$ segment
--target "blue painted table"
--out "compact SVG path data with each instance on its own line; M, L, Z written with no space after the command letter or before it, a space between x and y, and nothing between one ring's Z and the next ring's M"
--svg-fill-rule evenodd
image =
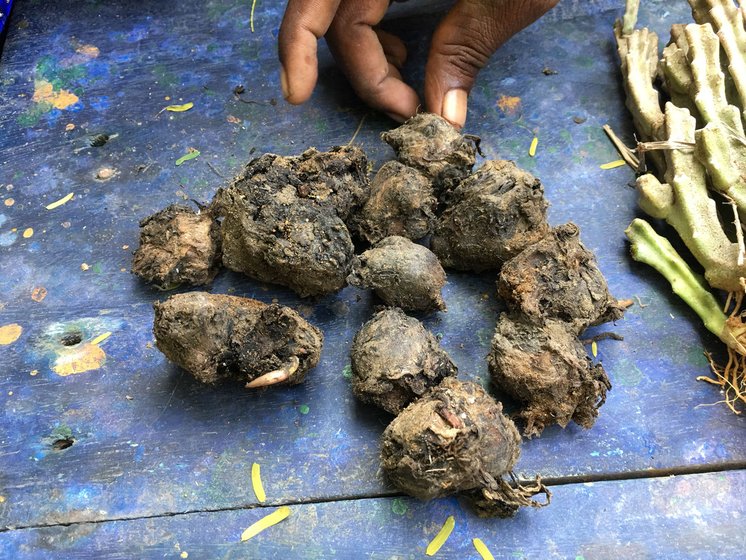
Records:
M470 540L479 536L498 558L701 558L741 554L746 545L743 494L746 489L744 420L720 405L717 390L694 379L708 370L702 350L718 346L660 277L629 259L622 231L636 214L631 172L624 168L602 171L599 165L618 158L600 130L607 121L629 141L632 135L623 103L611 27L621 1L565 2L550 16L511 40L492 60L472 94L467 130L482 137L486 157L512 159L544 180L554 225L571 219L581 226L583 241L594 251L615 295L638 302L612 330L626 338L599 343L599 355L615 385L593 430L551 428L524 445L518 474L544 476L556 495L551 508L523 511L513 520L479 520L451 499L424 504L400 496L382 480L377 465L378 437L391 417L355 402L347 383L350 340L376 303L368 293L351 288L318 300L301 300L288 291L256 283L233 273L221 273L211 290L289 304L326 332L322 361L303 386L251 393L231 385L206 389L168 363L153 346L151 301L167 296L139 283L128 271L139 219L174 201L207 199L254 154L270 151L286 154L348 142L366 116L356 140L377 166L393 156L377 135L393 125L357 102L322 47L321 80L312 101L301 107L289 107L279 99L275 43L283 6L277 2L258 2L250 32L251 2L239 0L78 2L18 0L0 65L0 409L0 558L126 558L419 557L448 514L456 516L456 529L439 557L477 557ZM494 276L450 274L445 294L449 312L425 318L467 378L487 382L485 355L501 304L495 297ZM390 21L411 47L409 75L420 86L428 35L437 17ZM687 2L645 1L641 20L665 35L670 24L689 20ZM237 543L241 530L281 503L292 506L289 520L246 543ZM268 500L258 505L248 473L253 462L261 464ZM162 112L165 105L190 102L195 106L184 113ZM176 167L174 163L192 147L202 154ZM540 138L536 158L527 154L533 136ZM239 100L231 91L240 83L247 89Z

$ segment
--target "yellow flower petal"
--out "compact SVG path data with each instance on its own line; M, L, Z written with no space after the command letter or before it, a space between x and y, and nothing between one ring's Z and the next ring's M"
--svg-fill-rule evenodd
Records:
M285 506L281 506L272 513L259 520L247 528L241 535L241 542L247 541L266 529L273 526L287 518L290 514L291 511L289 507Z
M445 543L455 527L455 520L453 516L449 516L446 520L443 526L437 535L432 540L426 548L426 555L431 556L435 555Z

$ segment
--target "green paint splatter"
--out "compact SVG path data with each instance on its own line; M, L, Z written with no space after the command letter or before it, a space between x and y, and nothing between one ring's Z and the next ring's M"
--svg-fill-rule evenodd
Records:
M403 515L408 511L408 506L404 500L400 498L397 498L393 500L391 508L393 513L399 515Z
M575 560L585 560L583 555L579 555L575 557Z
M298 409L301 414L305 415L309 413L310 412L310 408L308 405L304 404L301 404Z
M342 374L345 379L351 379L352 375L352 373L351 364L346 364L348 365L345 365L342 371Z
M25 127L34 126L39 122L40 118L52 109L52 104L45 102L39 102L41 103L36 103L30 107L23 113L17 117L18 124Z

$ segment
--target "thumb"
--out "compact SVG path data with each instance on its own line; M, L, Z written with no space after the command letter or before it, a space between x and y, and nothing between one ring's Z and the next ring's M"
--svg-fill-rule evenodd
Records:
M433 36L426 68L425 85L425 102L428 110L442 116L458 127L463 126L466 118L468 95L474 84L477 75L495 51L514 34L532 23L557 4L559 0L459 0L438 27Z

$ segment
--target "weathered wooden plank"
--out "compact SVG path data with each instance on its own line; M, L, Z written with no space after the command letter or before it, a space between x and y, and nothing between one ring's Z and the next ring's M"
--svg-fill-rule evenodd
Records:
M479 558L471 539L480 538L496 558L578 559L591 560L613 558L675 560L741 557L746 541L742 495L746 490L746 472L737 472L563 486L554 488L553 504L546 509L523 511L510 520L482 520L463 510L455 499L424 503L406 498L372 499L292 506L289 518L245 543L238 542L242 531L274 508L180 515L172 517L0 532L0 556L7 558L31 559L228 558L425 558L424 550L449 515L455 516L455 529L435 558Z
M205 391L164 361L150 343L151 301L165 295L143 286L126 272L141 217L184 196L206 201L221 181L204 161L230 177L255 150L294 153L306 146L346 143L367 111L355 101L325 57L319 91L306 107L246 104L233 98L232 86L244 82L248 99L266 102L277 97L275 34L282 11L279 3L258 4L255 35L248 32L249 4L225 0L208 2L198 11L191 2L109 2L80 5L26 0L17 6L17 20L0 64L0 198L14 202L0 205L0 325L17 322L24 330L17 342L0 348L0 404L4 430L0 436L0 526L96 520L254 504L247 471L253 461L262 463L273 501L294 501L374 494L389 491L377 476L377 439L389 417L354 403L343 374L352 335L373 309L369 295L350 288L322 300L302 301L285 290L269 289L230 273L220 276L212 289L293 305L325 330L327 341L322 362L304 386L252 395L230 386ZM700 345L714 346L687 310L651 272L630 262L621 232L634 214L634 193L622 185L632 177L626 170L602 171L597 166L616 157L599 129L606 120L627 132L609 29L613 13L561 22L546 21L526 31L503 48L483 74L472 97L469 130L483 137L487 156L513 158L545 180L553 224L572 219L581 225L585 242L595 250L616 296L639 296L646 307L634 307L615 329L626 341L599 343L600 355L615 385L593 431L549 429L541 439L526 442L519 472L563 477L745 461L743 421L717 405L718 392L693 380L707 370ZM492 278L452 274L445 295L450 311L427 319L466 377L486 380L485 355L498 310ZM64 377L54 372L62 331L80 329L81 345L97 369ZM369 115L357 139L378 163L392 155L376 137L392 123ZM50 108L32 98L42 80L79 98L67 108ZM424 61L426 32L403 20L394 23L413 44L412 60ZM685 5L668 17L645 15L659 30L685 17ZM167 103L194 101L188 113L156 115ZM191 145L203 155L177 168L173 163ZM85 147L92 134L118 134L102 147ZM534 133L540 137L538 157L529 159L526 151ZM97 351L85 345L107 331L112 333ZM71 192L75 198L52 211L44 207ZM70 437L77 441L65 450L53 450L53 442ZM107 182L94 178L104 166L115 171ZM540 72L545 64L561 72L553 77ZM30 238L21 236L27 226L35 230Z

